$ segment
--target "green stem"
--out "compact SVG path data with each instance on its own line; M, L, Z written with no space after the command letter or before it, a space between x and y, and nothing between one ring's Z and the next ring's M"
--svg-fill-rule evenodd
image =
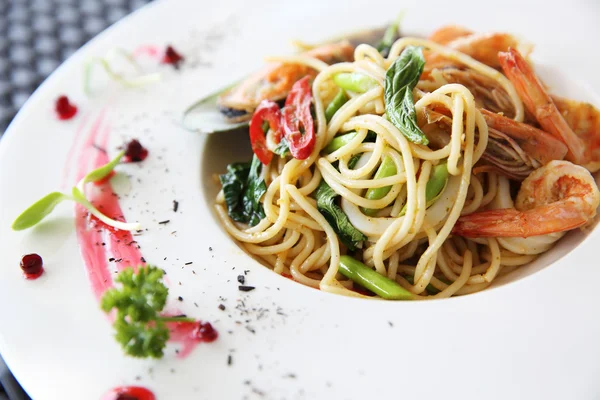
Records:
M363 93L377 86L378 82L374 79L369 76L356 72L349 73L339 73L333 76L333 80L336 85L343 89L354 92L359 93Z
M327 107L325 111L326 121L329 122L335 114L349 99L344 89L340 89L337 94L331 102Z
M426 199L426 208L430 207L434 203L437 201L442 194L447 184L448 180L448 175L447 164L445 161L433 167L428 181L426 185L425 195ZM405 204L399 215L400 217L406 213L406 206Z
M382 275L360 262L349 256L345 255L340 258L339 272L354 282L375 293L381 297L388 300L409 300L413 299L413 294L401 286L396 282Z
M133 231L142 229L140 223L128 223L120 221L115 220L108 217L99 211L92 203L88 201L80 190L75 186L72 191L72 197L74 201L78 203L84 207L93 215L101 221L108 225L120 230Z
M329 154L339 149L348 144L351 140L355 138L358 132L351 132L346 134L335 137L323 150L324 153Z
M196 322L196 320L192 318L186 317L176 317L178 316L170 317L165 317L161 316L157 318L157 319L164 322Z
M385 178L396 175L397 171L396 165L391 157L385 156L382 161L373 179L380 179ZM391 186L384 186L386 187L373 188L369 188L366 193L365 198L371 200L378 200L384 197L388 194L391 189ZM373 216L380 210L376 209L363 209L363 211L366 215Z

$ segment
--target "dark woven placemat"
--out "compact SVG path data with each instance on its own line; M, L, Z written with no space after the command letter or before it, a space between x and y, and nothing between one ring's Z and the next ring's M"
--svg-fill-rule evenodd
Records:
M0 135L2 134L18 110L37 87L57 66L82 45L109 25L151 0L0 0Z

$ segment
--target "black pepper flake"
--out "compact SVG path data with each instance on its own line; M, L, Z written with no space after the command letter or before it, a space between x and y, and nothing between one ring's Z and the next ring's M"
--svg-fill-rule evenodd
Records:
M390 321L388 321L389 326L392 327L395 325Z
M237 280L239 283L243 285L245 282L245 276L243 275L238 275Z
M178 300L181 301L183 301L183 297L182 296L178 296Z
M247 292L251 291L255 289L255 288L256 287L252 286L241 285L237 288L241 291Z
M110 262L116 261L115 260L115 258L112 257L107 260Z
M194 307L199 307L197 303L196 302L192 303L196 306Z
M179 207L179 202L175 200L173 200L173 212L177 212Z
M207 248L210 250L208 251L213 251L213 248L211 247Z
M227 360L227 365L230 366L231 366L233 361L232 359L232 355L230 354L229 353Z
M194 262L188 262L183 265L190 265Z
M157 223L160 224L164 225L169 223L171 221L169 220L164 220Z
M223 304L221 304L217 307L221 310L224 311L226 308L227 307Z
M246 326L246 329L250 332L254 334L256 333L255 329L249 326Z
M144 257L143 256L140 258L141 262L145 263L146 261Z

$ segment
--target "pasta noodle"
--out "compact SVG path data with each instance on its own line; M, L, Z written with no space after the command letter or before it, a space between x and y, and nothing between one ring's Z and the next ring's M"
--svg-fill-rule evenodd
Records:
M340 206L351 224L367 238L353 255L381 275L392 279L418 299L443 298L477 292L489 286L495 278L533 260L563 236L564 232L528 237L489 237L471 238L451 235L458 218L478 211L515 208L509 180L496 170L473 171L488 147L490 127L473 92L463 84L448 82L438 68L430 71L427 78L422 77L413 93L416 100L414 104L420 127L435 129L438 121L447 120L445 143L427 146L410 141L386 114L385 103L386 72L408 46L418 46L494 83L500 93L505 93L515 120L521 122L527 118L522 101L510 80L499 71L462 52L424 39L407 37L395 41L386 58L371 45L361 44L354 49L354 62L341 62L331 65L305 53L288 57L271 57L270 61L307 66L317 71L312 84L316 143L309 156L302 160L278 155L261 171L267 189L261 200L265 217L254 227L235 222L229 217L222 191L216 199L216 209L226 231L241 244L245 250L277 273L323 291L357 297L367 297L357 284L339 273L341 257L349 252L317 205L315 194L322 180L341 198ZM331 82L337 74L356 73L367 77L374 84L363 92L348 92L348 99L328 121L325 114L326 107L332 100ZM448 176L444 189L431 205L427 197L428 185L436 167L446 163ZM354 131L354 136L334 151L324 153L324 149L335 138ZM396 169L394 174L374 179L374 175L385 159ZM366 196L367 190L388 187L384 195L375 198ZM435 113L439 114L438 120L429 120Z

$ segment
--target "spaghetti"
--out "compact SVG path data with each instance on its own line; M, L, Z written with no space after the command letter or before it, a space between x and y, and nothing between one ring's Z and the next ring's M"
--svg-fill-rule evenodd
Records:
M490 141L488 123L481 110L481 101L467 85L448 81L441 72L439 59L446 60L448 65L479 77L482 82L492 82L493 90L504 95L501 105L516 123L524 123L528 117L516 86L504 74L463 52L421 38L402 38L393 43L385 59L376 48L362 43L354 49L354 61L329 64L308 54L269 59L284 64L298 64L316 70L312 86L312 107L314 116L315 142L309 157L296 159L287 154L275 154L272 160L261 168L260 177L265 183L265 192L259 198L265 216L253 226L233 220L228 211L226 196L222 190L216 200L216 210L227 232L249 253L279 274L290 276L300 283L332 293L362 297L369 296L356 282L339 273L341 257L347 254L405 289L414 299L441 298L472 293L485 289L498 277L534 260L537 255L549 249L564 234L564 230L528 237L514 237L520 235L461 235L455 230L468 216L490 211L516 208L509 180L502 171L488 165L482 157L496 143ZM415 46L425 50L425 59L436 56L436 67L424 71L412 92L419 128L428 134L429 145L414 143L390 118L386 109L386 74L406 49ZM346 245L340 233L321 210L317 194L322 184L326 184L337 199L339 209L362 238L354 249ZM336 76L360 77L369 85L365 91L346 90L348 100L327 120L326 111L336 93ZM432 199L429 190L435 174L440 171L446 172L441 192ZM267 131L267 146L273 148L279 141L272 129ZM345 135L343 144L327 151L334 140ZM384 163L392 173L377 175ZM380 190L380 196L369 196L375 190ZM526 168L540 167L530 162ZM473 168L482 165L486 166L480 171Z

